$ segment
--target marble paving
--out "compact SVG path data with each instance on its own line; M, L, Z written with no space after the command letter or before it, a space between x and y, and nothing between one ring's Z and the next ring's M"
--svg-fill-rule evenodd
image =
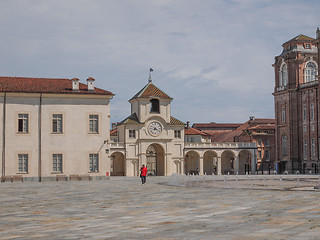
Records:
M140 179L136 177L112 177L111 180L99 181L89 181L5 183L0 184L0 239L102 239L234 239L320 239L320 191L289 191L218 188L202 187L170 186L166 184L170 181L170 177L148 177L146 185L141 185Z

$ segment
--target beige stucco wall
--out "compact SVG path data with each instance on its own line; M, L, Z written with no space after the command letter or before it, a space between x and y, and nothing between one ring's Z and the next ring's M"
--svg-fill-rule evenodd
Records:
M51 177L60 174L70 175L71 174L89 174L93 176L105 176L106 172L110 172L110 161L109 154L106 154L107 143L104 141L110 139L109 132L110 134L110 96L70 95L46 94L42 94L42 102L40 108L40 94L7 94L6 113L6 140L5 163L5 175L13 175L20 174L18 171L18 153L29 153L29 166L28 173L22 173L23 177L39 177L39 156L41 159L41 177ZM29 133L17 133L18 121L17 119L18 113L29 113ZM52 114L63 114L63 134L52 133ZM52 172L52 154L55 153L63 154L63 173ZM88 134L89 118L89 114L95 114L99 116L99 134ZM89 173L89 153L99 153L99 172L95 173ZM1 100L1 108L0 119L3 119L3 94ZM40 120L41 122L41 136L39 136L40 126ZM1 131L1 147L2 145L2 128ZM41 156L38 155L41 148ZM41 111L41 120L39 117ZM41 145L39 141L41 138Z

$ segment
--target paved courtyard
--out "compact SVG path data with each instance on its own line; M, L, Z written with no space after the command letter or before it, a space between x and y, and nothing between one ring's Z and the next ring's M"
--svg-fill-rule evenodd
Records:
M209 186L169 186L165 184L173 180L168 177L148 177L146 185L141 185L139 178L131 177L113 177L109 181L85 181L4 183L0 184L1 203L0 208L0 239L247 239L320 239L320 191L290 191L263 189L256 190L248 188L228 188Z

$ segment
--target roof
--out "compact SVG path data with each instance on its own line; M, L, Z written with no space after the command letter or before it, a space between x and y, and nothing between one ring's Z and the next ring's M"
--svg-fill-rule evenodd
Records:
M208 136L207 134L201 131L194 128L185 128L185 135L195 135Z
M241 125L241 123L220 123L212 122L210 123L194 123L192 127L199 129L205 129L209 130L218 129L235 129Z
M211 141L214 142L234 142L236 138L241 136L247 129L275 129L275 119L255 118L253 118L244 123L239 125L235 130L228 130L230 129L216 131L218 130L204 130L203 132L207 133L207 134L211 135ZM213 123L217 126L219 124Z
M136 114L137 113L134 113L132 114L119 123L118 125L127 124L138 124L140 123Z
M275 129L275 125L273 124L259 124L261 125L257 125L252 127L247 128L250 130L268 130L272 129L270 130L274 129L273 130Z
M170 124L173 125L185 125L185 123L171 116L170 117Z
M145 86L133 97L128 101L131 101L132 99L139 98L143 98L158 97L162 99L173 99L170 97L165 93L157 87L151 82L150 82Z
M67 94L85 94L108 95L115 95L111 92L98 88L94 88L94 91L88 91L86 84L79 83L79 91L72 91L72 81L69 79L47 78L39 78L17 77L10 77L0 76L0 92L8 92L31 93L44 93Z
M315 39L311 37L305 36L307 35L300 34L299 35L291 39L283 44L283 45L287 43L296 41L301 42L313 42Z
M110 136L118 136L118 129L116 128L117 129L110 130Z

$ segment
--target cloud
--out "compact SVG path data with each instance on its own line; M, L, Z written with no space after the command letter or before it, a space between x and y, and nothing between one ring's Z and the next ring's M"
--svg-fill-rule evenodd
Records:
M318 1L279 0L204 0L200 1L186 0L166 0L146 1L123 0L115 1L89 0L23 1L2 1L0 11L0 30L2 34L0 44L0 75L44 77L78 77L83 81L90 76L95 77L97 86L111 91L116 94L111 104L112 122L120 121L130 114L130 106L127 101L147 83L149 66L154 68L153 79L155 84L174 98L171 108L176 117L183 121L200 122L234 122L245 121L250 114L259 117L274 117L273 98L274 75L272 65L275 56L282 52L282 43L301 33L314 37L315 25L320 22Z

